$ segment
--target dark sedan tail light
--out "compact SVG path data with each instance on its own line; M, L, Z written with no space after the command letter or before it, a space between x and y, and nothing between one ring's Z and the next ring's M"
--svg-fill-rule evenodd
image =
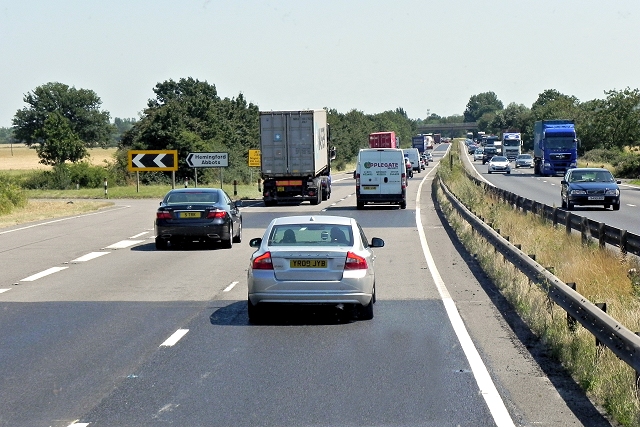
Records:
M273 266L271 258L270 252L266 252L266 253L255 258L252 263L252 269L257 270L273 270Z
M167 211L157 211L156 217L158 218L156 219L171 219L171 213Z
M346 257L345 266L345 270L352 270L367 269L368 267L366 259L352 252L348 252Z
M211 210L207 215L207 219L222 219L226 218L227 214L227 212L226 211L216 210Z

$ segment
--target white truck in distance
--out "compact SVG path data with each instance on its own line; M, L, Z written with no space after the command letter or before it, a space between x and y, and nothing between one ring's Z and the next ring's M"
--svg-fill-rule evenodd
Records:
M510 160L514 160L517 156L521 154L522 142L521 133L511 132L504 132L502 136L502 149L503 147L502 155L506 157Z

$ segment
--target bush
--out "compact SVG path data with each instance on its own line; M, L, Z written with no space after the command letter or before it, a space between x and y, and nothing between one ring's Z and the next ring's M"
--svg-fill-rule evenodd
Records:
M7 214L17 207L24 207L27 203L27 198L24 192L17 183L8 176L4 175L0 175L0 214Z
M56 165L52 170L44 171L35 171L24 180L23 187L28 189L51 190L58 190L73 189L78 185L83 188L99 188L103 186L106 177L110 185L117 185L124 182L124 178L118 176L108 164L107 167L98 166L94 166L86 162L80 162L72 164L64 164Z

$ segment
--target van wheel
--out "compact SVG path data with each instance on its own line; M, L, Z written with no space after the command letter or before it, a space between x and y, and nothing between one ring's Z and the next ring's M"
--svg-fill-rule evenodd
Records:
M364 202L362 202L358 201L357 204L357 209L360 210L364 208Z
M402 209L406 209L406 201L404 201L400 203L400 208Z

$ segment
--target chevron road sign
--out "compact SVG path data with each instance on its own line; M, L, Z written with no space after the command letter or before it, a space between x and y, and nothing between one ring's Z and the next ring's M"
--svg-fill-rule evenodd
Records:
M177 171L178 167L178 155L177 150L128 150L128 170L132 172L145 171Z

